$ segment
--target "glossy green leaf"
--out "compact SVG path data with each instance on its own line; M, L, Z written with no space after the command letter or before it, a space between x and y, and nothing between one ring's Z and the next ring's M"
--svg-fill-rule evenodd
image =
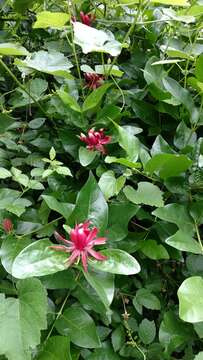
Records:
M192 162L186 155L166 154L162 153L164 154L158 154L152 157L147 163L145 167L145 171L150 173L151 174L155 172L157 172L161 178L165 179L165 178L178 176L180 174L186 171L192 164Z
M159 300L157 296L156 296L147 289L143 288L137 291L135 299L141 306L143 306L148 309L155 310L159 310L161 309L161 305Z
M194 360L203 360L203 352L199 352L195 357Z
M69 336L71 341L76 345L81 347L88 348L96 348L101 346L94 322L90 315L80 307L74 306L67 308L56 323L56 328L58 332L62 335Z
M72 360L72 358L70 352L70 341L68 337L62 336L51 336L47 341L40 351L38 356L37 356L36 360L55 360L61 358L59 359L68 360Z
M141 167L141 164L137 162L133 162L128 160L124 158L117 158L113 156L106 156L105 158L105 162L109 164L113 163L117 163L123 165L132 169L139 168Z
M12 268L13 262L18 254L26 247L31 243L30 239L25 237L21 238L17 238L14 236L10 236L8 237L7 237L3 240L2 245L0 251L1 262L6 271L10 274L12 273Z
M47 205L50 209L55 211L62 215L63 215L64 218L67 219L69 218L74 208L74 205L69 203L64 203L60 202L52 196L48 195L42 195L42 197L46 203Z
M138 138L137 138L126 130L125 128L120 126L116 123L113 121L112 121L117 130L118 134L118 140L119 144L125 151L127 155L127 160L129 160L133 162L136 162L138 158L140 148L140 144Z
M186 278L181 285L178 290L179 306L179 315L181 319L187 322L194 323L200 322L203 321L203 280L202 278L198 276L193 276L195 277Z
M94 108L99 104L103 97L106 93L109 88L112 84L110 83L106 83L95 90L88 95L83 104L83 105L82 109L84 113L85 112L90 110Z
M138 189L136 190L131 186L126 186L123 191L128 200L136 204L139 204L144 203L142 204L153 206L160 207L164 206L163 198L163 194L161 190L155 185L149 182L139 182L138 185Z
M106 200L107 200L111 197L118 194L124 185L125 183L126 178L123 176L116 178L114 172L110 170L105 172L104 172L101 177L98 184L101 190L104 195Z
M34 29L41 28L46 28L50 27L61 28L69 21L70 17L70 15L66 13L60 12L54 12L46 11L42 11L37 14L37 19L33 26Z
M184 251L190 252L196 254L202 254L202 249L200 245L192 236L191 231L188 234L186 231L182 230L178 230L175 234L171 236L166 239L166 244L167 244L179 250Z
M100 252L104 255L107 256L107 260L103 261L96 261L92 259L89 260L89 264L94 268L101 271L108 272L115 274L130 275L138 273L140 270L140 266L136 259L132 256L127 253L127 252L117 249L107 249L109 250L104 250Z
M154 260L165 259L169 259L169 255L167 251L163 245L162 244L158 244L155 240L145 240L141 245L141 246L140 250L142 251L144 255Z
M75 98L68 93L62 90L57 90L57 93L62 101L64 101L62 102L73 110L77 112L81 112L81 109Z
M12 176L11 172L6 169L2 167L0 167L0 179L5 179Z
M31 350L40 343L40 331L46 329L47 325L46 321L47 305L47 299L45 290L38 279L21 280L17 283L18 299L14 298L5 298L3 294L0 294L1 301L0 302L0 354L4 354L8 360L30 360L31 358ZM32 309L32 318L30 318L30 309Z
M113 300L114 294L114 276L110 274L102 272L87 273L83 272L85 277L88 282L95 290L103 303L107 309L111 304Z
M68 257L68 253L60 252L48 248L54 244L49 241L50 240L44 239L36 241L28 246L18 254L13 263L12 270L12 275L19 279L23 279L32 277L37 276L43 276L67 269L66 261Z
M111 339L113 348L116 353L124 344L126 338L125 331L122 325L120 325L112 332Z
M15 56L24 56L29 54L29 53L24 47L19 44L13 43L0 43L0 55L10 56L14 55Z
M79 160L82 166L87 166L92 163L93 159L94 160L98 153L96 152L98 151L91 151L87 149L84 147L80 147L79 150Z
M76 223L80 223L89 220L102 231L106 228L108 219L108 207L103 195L93 175L90 173L88 180L78 194L76 201L75 209L73 211L69 220L70 227Z

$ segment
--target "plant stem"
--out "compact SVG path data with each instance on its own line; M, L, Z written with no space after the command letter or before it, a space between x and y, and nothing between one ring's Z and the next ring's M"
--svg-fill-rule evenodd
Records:
M2 66L6 71L13 79L24 92L29 96L40 109L46 117L47 115L43 108L38 101L38 100L34 99L36 98L32 96L34 95L31 95L24 85L23 86L13 73L4 62L0 57L0 63Z
M62 219L64 217L62 216L58 217L57 219L55 219L39 228L39 229L31 231L33 232L28 233L18 236L18 238L21 238L32 235L33 234L38 232L39 231L40 231L50 225Z
M195 224L195 228L197 236L198 241L202 252L203 254L203 246L200 235L198 226L196 221L194 222Z
M51 335L54 328L57 320L58 320L62 313L67 300L69 296L71 291L69 289L67 296L65 298L59 311L56 318L53 323L49 332L45 340L45 344L46 343Z

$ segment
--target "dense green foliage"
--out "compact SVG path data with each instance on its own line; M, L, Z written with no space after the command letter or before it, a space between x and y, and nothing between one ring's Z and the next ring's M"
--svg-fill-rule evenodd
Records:
M203 245L202 241L203 207L203 140L201 127L203 123L203 0L106 0L100 1L0 0L0 233L1 237L0 296L0 359L17 360L117 360L121 359L154 360L203 360ZM59 233L68 239L73 239L73 227L84 222L82 230L88 233L86 220L100 231L95 242L99 255L90 246L86 257L76 250L56 251L56 239L61 240ZM70 251L75 257L71 264Z

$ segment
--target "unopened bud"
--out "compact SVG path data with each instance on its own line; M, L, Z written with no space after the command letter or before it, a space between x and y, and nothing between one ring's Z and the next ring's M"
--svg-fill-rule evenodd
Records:
M8 233L12 231L13 229L13 225L12 221L8 218L5 218L2 223L3 228L6 233Z

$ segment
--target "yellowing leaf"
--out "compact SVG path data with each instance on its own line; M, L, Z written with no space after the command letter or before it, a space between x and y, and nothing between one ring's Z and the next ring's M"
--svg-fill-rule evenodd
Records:
M70 18L69 14L64 13L60 12L56 12L44 11L37 14L37 21L34 23L33 28L44 28L53 27L60 28L64 26Z

